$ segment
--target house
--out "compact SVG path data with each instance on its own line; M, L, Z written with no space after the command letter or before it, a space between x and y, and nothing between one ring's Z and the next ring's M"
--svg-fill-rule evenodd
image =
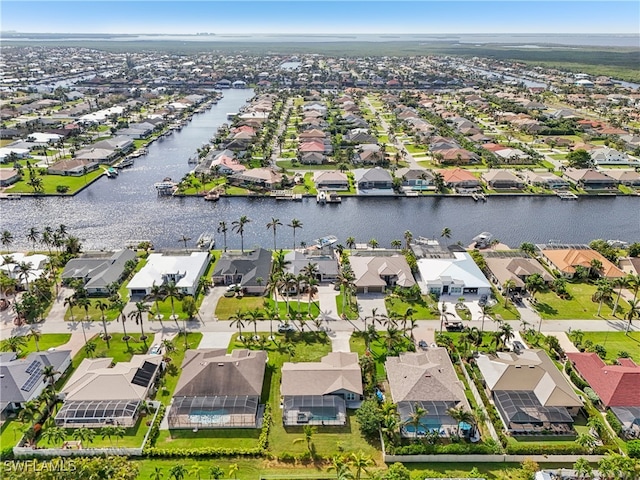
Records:
M522 180L516 175L510 171L501 169L491 169L482 174L482 178L490 188L498 190L499 189L522 189L524 186L524 181Z
M237 185L247 187L256 187L268 189L273 189L278 187L281 183L283 178L281 174L269 168L255 168L236 173L228 177L230 182Z
M341 191L349 191L349 181L346 174L335 170L329 170L327 171L318 171L314 172L314 182L316 189L320 190L323 189Z
M91 172L99 168L99 161L93 160L75 158L73 159L61 160L48 167L47 172L52 175L77 176L81 176Z
M36 280L44 275L46 266L50 260L47 255L39 254L33 254L29 255L19 252L15 252L5 256L2 265L0 265L0 271L3 271L12 279L18 280L20 286L24 288L27 284ZM20 266L23 263L29 266L29 270L24 273Z
M396 171L396 176L402 179L402 185L403 189L413 191L423 191L435 189L433 175L430 171L425 169L405 168L401 168Z
M462 191L469 190L475 190L480 187L480 180L467 170L459 168L439 170L437 171L442 175L445 185L451 188Z
M526 290L526 281L528 277L534 274L540 275L547 284L551 282L555 279L535 260L526 255L515 252L511 256L505 253L487 252L484 256L487 267L490 273L490 279L496 284L500 286L504 285L508 281L512 281L513 285L510 289L511 292Z
M353 156L352 161L355 164L363 163L366 164L377 164L384 161L385 157L385 153L381 149L380 145L374 144L360 144L356 146Z
M215 284L229 285L233 284L240 285L246 293L261 295L265 293L267 281L270 276L272 255L269 250L259 248L253 251L244 253L236 252L224 252L221 256L214 269L212 279Z
M611 169L607 171L607 175L615 180L619 183L631 187L640 187L640 173L632 170L616 169Z
M450 358L445 348L437 347L418 352L405 352L396 357L387 357L385 365L392 401L396 404L402 425L401 434L406 437L413 437L431 431L435 431L442 435L457 431L458 423L448 413L449 409L463 409L470 412L470 407L465 395L464 386L457 376ZM407 424L417 405L427 411L420 421L417 433L414 426Z
M551 267L558 271L564 276L570 278L576 273L576 267L580 266L586 269L590 269L592 260L598 260L602 265L600 272L601 276L607 278L621 278L626 274L598 252L585 245L569 245L553 244L538 246L540 253L544 260L548 262Z
M565 170L564 175L578 186L586 190L606 190L615 189L618 183L614 178L593 169L577 169L569 168Z
M355 277L354 284L358 293L385 292L387 288L392 288L396 286L408 288L412 287L416 283L410 268L404 256L400 255L382 256L351 255L350 260L351 267Z
M63 350L42 352L33 352L20 360L15 352L6 352L0 353L0 400L0 415L3 419L7 413L20 409L24 403L36 399L47 386L47 380L44 376L43 369L47 366L52 366L55 372L54 381L58 380L71 364L71 351Z
M378 142L377 137L370 134L368 129L358 128L349 131L344 137L344 141L356 144L377 144Z
M205 273L210 261L209 252L193 252L189 255L166 255L159 253L150 254L145 265L134 276L127 285L130 297L145 296L149 294L154 285L164 285L173 282L182 294L195 296L199 284L199 280Z
M526 171L524 174L526 179L531 185L553 190L565 190L570 187L570 183L565 179L550 172L536 172Z
M611 365L606 364L595 352L566 352L567 356L578 373L586 380L606 407L640 407L640 366L636 364L629 358L621 358L617 360L617 364Z
M82 427L95 428L111 425L131 427L136 424L141 405L152 395L157 377L162 369L163 359L161 355L133 355L130 361L113 364L113 358L84 359L60 392L60 397L65 401L54 419L57 427Z
M597 148L589 152L592 160L595 165L621 165L634 164L639 163L630 159L628 155L624 152L621 152L615 149L604 146L606 147Z
M317 251L311 250L306 254L296 250L288 252L285 256L285 262L287 262L286 272L291 273L297 276L302 273L305 268L310 264L316 265L316 279L320 282L333 282L338 278L339 272L337 259L331 255L318 253Z
M125 270L126 263L130 261L136 262L136 252L128 249L116 251L111 256L84 256L80 258L71 259L66 265L61 275L63 282L68 283L74 280L82 280L85 289L89 295L109 294L108 286L121 281Z
M2 168L0 171L0 187L6 187L11 185L15 183L20 180L22 176L20 171L16 169L12 168Z
M500 352L489 355L481 354L476 358L477 365L484 379L484 383L495 404L506 429L513 434L526 433L540 433L544 432L565 435L575 434L573 427L574 420L582 406L582 402L562 373L542 349L525 349L518 352Z
M347 352L330 352L318 362L303 362L297 363L285 362L282 367L282 376L280 392L283 399L283 425L288 426L311 425L347 425L346 408L359 408L363 398L362 374L357 353Z
M354 176L357 189L359 194L364 192L361 190L376 190L376 193L387 191L387 193L393 193L393 180L390 173L386 170L379 167L364 169L358 169L354 170Z
M470 255L466 251L443 252L433 255L428 258L419 258L417 263L422 280L421 286L424 294L447 295L458 297L462 295L489 295L491 291L491 285Z
M170 429L234 428L261 428L264 408L260 403L267 360L267 353L261 350L255 351L237 349L229 353L224 349L200 349L186 351L170 409L167 416Z
M323 153L315 151L307 152L299 154L299 159L300 163L308 165L311 164L320 165L326 161L326 157Z

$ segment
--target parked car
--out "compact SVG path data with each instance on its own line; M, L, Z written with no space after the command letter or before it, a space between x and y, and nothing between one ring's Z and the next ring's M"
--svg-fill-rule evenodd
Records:
M513 350L513 351L517 352L525 349L525 347L523 343L517 340L512 342Z
M161 345L155 344L157 345L153 345L150 350L150 354L155 355L159 355L161 352Z
M463 323L458 321L454 321L456 322L449 322L445 323L445 327L447 331L462 331L464 328Z
M418 342L418 346L423 350L428 348L428 345L426 341L425 340L421 340Z
M231 284L227 286L227 292L236 291L240 290L241 289L241 285L239 284Z
M483 294L482 296L481 294L479 301L478 300L478 305L481 306L481 307L486 305L488 300L488 296L487 294Z
M295 327L292 325L288 323L278 324L278 332L281 333L287 333L295 331Z

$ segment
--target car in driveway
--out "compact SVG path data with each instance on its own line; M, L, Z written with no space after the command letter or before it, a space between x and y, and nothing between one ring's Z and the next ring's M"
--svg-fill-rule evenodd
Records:
M516 352L518 352L524 350L525 348L524 344L521 342L516 340L512 342L513 351Z
M463 323L459 321L447 321L449 322L445 322L445 327L447 331L451 331L456 332L463 331L464 327Z
M486 294L482 294L479 299L478 304L481 307L487 305L488 299L488 295Z
M419 348L423 349L424 350L428 348L428 345L426 341L424 340L420 340L418 343Z
M281 323L283 324L279 324L277 329L279 333L289 333L295 331L295 327L292 325L288 323Z
M153 355L160 355L162 346L157 344L152 346L149 353Z

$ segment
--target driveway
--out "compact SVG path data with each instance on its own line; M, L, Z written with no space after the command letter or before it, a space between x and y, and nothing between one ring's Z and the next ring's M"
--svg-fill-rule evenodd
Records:
M318 288L318 294L320 313L319 317L326 321L337 321L339 317L336 304L336 297L338 293L334 288L333 285L320 285Z
M201 305L199 311L199 316L203 322L218 320L215 316L215 310L217 306L219 299L223 296L227 289L227 286L217 286L210 288Z
M203 332L201 341L198 348L202 349L211 348L222 348L226 349L229 345L232 337L235 331L230 332Z
M384 299L385 299L385 294L379 293L370 293L366 294L358 294L357 298L359 313L359 317L363 319L372 316L373 309L376 309L376 314L386 316L388 315Z

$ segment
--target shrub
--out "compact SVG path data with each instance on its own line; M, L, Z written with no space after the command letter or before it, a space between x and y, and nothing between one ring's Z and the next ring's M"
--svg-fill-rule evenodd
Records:
M366 399L361 405L356 412L356 417L360 426L361 432L366 436L371 438L377 436L379 429L381 418L381 412L377 400L373 399Z
M69 186L65 185L57 185L56 188L56 192L62 194L67 193L69 190Z
M629 457L634 458L640 458L640 440L635 440L627 442L627 450Z
M13 458L13 446L7 446L9 447L5 447L0 450L0 461L5 461L14 459Z
M609 424L616 434L619 436L622 434L622 425L619 421L615 415L612 410L608 409L606 415L606 419Z

